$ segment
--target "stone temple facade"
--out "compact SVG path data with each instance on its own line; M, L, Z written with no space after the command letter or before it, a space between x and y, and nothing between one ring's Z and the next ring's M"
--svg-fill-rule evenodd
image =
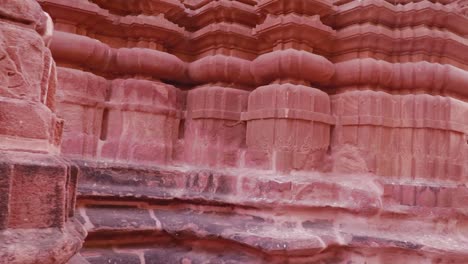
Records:
M157 264L239 263L370 264L468 264L468 0L21 0L0 0L0 264Z

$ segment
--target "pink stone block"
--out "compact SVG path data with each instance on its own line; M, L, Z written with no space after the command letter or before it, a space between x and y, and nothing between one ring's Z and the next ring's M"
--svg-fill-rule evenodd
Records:
M155 162L161 164L167 164L172 161L172 155L173 145L178 134L178 113L176 109L177 99L176 87L156 82L132 79L124 80L118 79L111 82L110 94L106 101L101 123L97 157L118 162L142 163Z
M215 86L205 86L194 89L188 92L187 99L187 118L185 121L184 144L185 148L184 157L185 162L196 165L220 167L229 166L239 166L240 151L245 146L245 123L241 121L241 112L246 109L248 92L240 90Z
M391 95L386 93L369 91L350 91L333 96L332 108L340 109L340 113L337 117L337 127L334 131L334 138L339 142L335 148L341 148L341 144L349 144L357 146L367 162L367 167L381 176L396 176L409 179L445 179L453 181L460 181L465 167L460 160L465 160L463 134L467 124L459 122L464 118L456 117L464 114L467 106L454 99L427 95ZM345 102L357 102L353 104L345 104ZM454 113L453 117L448 113ZM372 157L376 157L375 161Z
M268 152L272 159L270 169L287 172L293 169L302 170L319 169L320 161L311 157L314 156L323 157L321 153L326 153L330 140L330 123L331 121L329 99L327 95L317 90L303 86L286 84L287 85L270 85L257 88L249 97L249 106L246 114L247 124L247 152ZM294 158L297 153L316 153L310 156L311 162L299 162Z

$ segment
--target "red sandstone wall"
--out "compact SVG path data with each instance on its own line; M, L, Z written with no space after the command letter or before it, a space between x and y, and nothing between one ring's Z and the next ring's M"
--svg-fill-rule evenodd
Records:
M28 0L18 1L0 0L0 263L10 264L57 263L67 263L81 248L86 232L74 217L78 166L59 155L62 134L63 120L56 116L55 94L57 89L56 65L47 46L53 31L52 21L36 1Z
M468 167L468 52L467 48L468 22L466 6L463 1L382 1L251 0L225 1L95 0L89 1L37 0L54 20L56 30L51 43L52 54L58 65L57 114L65 120L61 153L79 163L83 174L78 193L79 213L89 233L83 254L92 264L113 261L127 263L195 263L206 261L227 263L466 263L468 239L466 212Z

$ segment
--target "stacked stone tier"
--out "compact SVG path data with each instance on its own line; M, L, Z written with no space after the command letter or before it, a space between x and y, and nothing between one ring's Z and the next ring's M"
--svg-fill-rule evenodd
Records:
M56 29L49 47L57 64L57 98L54 104L59 117L65 120L61 151L78 163L84 176L79 184L78 202L81 219L90 233L83 254L89 262L153 263L156 258L170 263L207 260L230 263L322 263L319 261L394 263L465 263L467 254L467 221L466 212L468 168L468 17L463 1L417 1L245 0L231 1L185 0L95 0L89 1L37 0L54 20Z

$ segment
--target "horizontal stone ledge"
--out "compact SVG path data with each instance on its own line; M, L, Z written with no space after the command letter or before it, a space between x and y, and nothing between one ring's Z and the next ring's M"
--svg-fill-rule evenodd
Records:
M431 129L444 130L451 131L459 133L468 133L468 124L461 123L442 120L420 119L400 119L388 118L376 116L364 116L339 116L338 118L337 125L348 126L377 126L393 128L412 128Z
M136 16L132 15L124 16L116 15L100 7L94 3L85 1L47 0L38 0L44 10L54 17L59 25L64 21L73 23L82 27L92 27L93 33L104 33L116 36L137 37L153 37L169 44L174 44L184 39L187 32L181 27L168 20L163 16L156 16L142 15ZM74 30L78 30L77 25Z
M282 32L287 31L294 34L296 40L306 43L312 47L321 42L328 39L333 38L336 32L330 27L322 23L320 16L316 15L310 16L298 15L294 13L288 13L290 14L272 15L267 16L263 23L258 25L252 30L252 34L261 40L263 39L269 42L274 42L283 40L284 36L281 34L277 34L278 31Z
M171 46L181 45L186 48L185 40L196 41L214 32L218 33L222 32L236 35L242 38L249 38L255 43L255 38L251 33L251 29L254 25L248 26L236 23L227 23L212 19L204 13L219 11L215 8L224 8L223 12L230 12L234 15L250 15L247 17L256 21L258 15L253 11L253 7L246 11L244 3L234 2L214 1L214 5L209 3L198 10L189 10L182 8L178 15L173 14L175 6L169 7L166 3L161 6L144 6L145 10L154 9L166 10L158 15L148 15L147 10L145 14L135 15L131 13L125 15L116 15L106 9L101 8L98 4L113 8L121 5L121 3L106 3L106 1L94 3L86 2L69 3L62 0L40 0L41 6L55 18L59 29L65 28L69 31L83 31L83 28L92 28L91 34L95 33L122 38L143 38L150 39L163 46ZM120 12L126 12L130 9L140 6L142 8L140 3L136 3L131 7L127 2ZM239 17L240 22L247 22L245 18ZM71 23L76 24L70 28ZM236 16L230 18L236 20ZM197 23L199 19L202 23Z
M50 47L54 58L59 61L63 60L70 63L75 63L79 65L85 65L90 68L104 72L113 72L129 74L145 74L157 78L181 80L186 79L185 73L186 67L186 63L182 61L174 55L167 53L150 49L136 48L128 49L130 48L115 49L97 40L87 37L64 32L56 31L53 36L52 42Z
M239 1L195 1L186 2L162 0L151 0L151 5L146 0L94 0L93 2L100 6L101 8L106 9L112 12L126 12L139 15L149 13L157 15L163 14L170 21L177 24L182 25L186 28L196 27L201 27L210 22L214 19L210 17L211 12L218 12L217 15L236 14L243 15L234 18L243 21L244 23L245 17L256 21L257 16L253 6L253 1L248 2L246 1L239 2ZM206 23L196 24L202 20ZM237 12L231 12L234 8ZM219 12L221 8L222 12Z
M287 13L298 13L306 15L315 15L317 14L321 16L329 15L334 12L334 6L333 1L323 0L297 0L293 1L287 0L257 0L256 11L259 12L273 14L277 14L282 12Z
M361 24L367 22L371 22L375 24L380 24L393 28L399 28L420 25L431 25L435 27L445 28L452 32L456 33L460 35L464 35L468 33L468 28L462 24L468 19L458 12L457 7L452 5L443 5L429 1L410 2L404 5L395 4L388 1L363 0L361 1L351 1L345 4L338 6L336 12L333 16L329 16L324 19L325 24L331 24L338 29L354 24Z
M279 79L292 79L305 81L313 83L319 83L323 84L328 82L332 77L335 71L333 63L323 56L304 51L292 49L286 49L284 50L278 50L258 56L251 64L251 71L255 78L258 84L269 84Z
M56 32L52 42L51 49L55 59L86 66L98 71L148 75L158 79L176 80L182 82L204 82L227 81L243 83L253 86L268 84L279 79L296 79L324 85L340 87L360 84L373 85L379 85L393 90L412 89L443 91L452 92L463 95L468 94L463 88L468 85L468 72L454 66L423 61L419 62L395 63L370 58L364 59L355 59L334 64L321 56L307 52L290 49L274 51L260 56L253 61L243 60L235 57L218 55L212 58L208 57L191 63L185 63L175 56L167 53L148 49L112 49L105 44L90 38L63 32ZM226 74L232 71L238 72L235 76ZM213 62L217 67L202 67L201 66L212 66Z
M246 112L242 113L242 120L247 121L266 119L288 119L297 120L312 121L331 125L335 125L335 117L328 114L317 112L305 110L286 108L279 109L263 109L251 111Z
M204 250L203 242L207 241L193 241L193 246L176 243L182 241L174 241L171 237L165 236L162 241L158 241L154 244L146 244L135 246L130 246L129 248L123 247L114 250L110 248L105 249L101 248L85 247L82 251L82 255L92 264L112 263L127 264L136 264L181 263L185 264L196 263L222 263L242 263L246 264L261 263L264 259L262 255L252 254L251 249L246 247L242 247L236 246L231 243L225 243L218 240L213 243L208 242L212 245ZM82 263L69 263L72 264L84 264ZM202 242L201 246L199 246L199 242ZM167 242L168 238L171 242Z
M450 65L435 63L431 63L424 61L418 62L392 63L367 57L366 59L355 59L342 62L335 64L335 73L328 86L338 88L342 87L364 85L376 86L393 91L403 90L406 91L418 91L449 92L463 96L468 98L468 90L463 87L468 87L468 72L456 67Z
M256 82L251 70L251 61L231 56L217 55L205 57L190 63L187 69L189 78L196 83L225 82L249 85L254 86Z
M186 6L181 1L163 0L94 0L93 2L97 4L100 7L117 13L125 11L125 12L138 13L140 14L149 12L157 14L164 14L176 16L180 16L186 10ZM49 1L51 0L44 0Z
M186 117L189 117L193 119L215 119L226 120L237 121L241 121L241 118L242 112L229 111L213 109L203 109L201 110L195 110L187 111L186 113Z
M311 121L333 125L335 124L335 117L330 115L317 112L310 111L297 109L285 108L280 109L264 109L246 112L241 112L227 111L212 109L197 110L191 111L187 114L193 119L215 119L237 121L248 121L266 119L285 119L298 120Z
M410 182L402 180L381 178L370 175L345 175L313 172L284 177L270 175L269 172L252 170L235 170L228 174L212 171L191 169L183 171L176 168L142 167L116 165L83 161L79 161L82 173L78 193L80 199L108 199L153 201L183 203L193 203L211 205L222 204L250 208L300 208L311 210L328 207L334 210L343 210L359 214L366 214L378 211L390 213L394 211L410 213L413 208L427 208L423 210L451 210L453 214L459 214L465 207L464 202L468 197L468 189L449 182ZM360 178L364 181L369 182L366 187L350 184L350 177L354 179ZM409 195L416 195L416 200L400 199L399 188ZM430 190L435 194L427 193L423 190ZM320 194L313 191L320 189ZM439 202L430 203L431 199ZM380 187L385 193L379 192Z
M333 110L333 114L337 116L337 125L351 126L358 125L369 125L400 128L426 128L439 129L463 133L468 133L468 103L450 97L440 96L434 96L426 94L392 94L380 91L373 91L371 86L368 90L350 90L331 96Z
M168 235L175 238L184 239L217 239L224 242L242 246L247 246L265 252L276 254L288 253L292 254L304 250L319 252L339 239L334 235L333 224L332 220L318 220L314 219L304 220L305 224L298 220L293 223L297 228L271 224L274 218L226 212L222 213L200 211L200 210L168 208L152 209L123 208L101 205L95 207L91 204L82 206L80 211L87 220L89 236L93 239L99 240L99 235L119 235L124 236L143 232L152 233L152 237L159 236L164 237ZM128 214L133 210L146 211L147 218L143 220ZM294 232L296 236L283 236L283 232ZM148 226L149 220L154 221L152 226ZM302 231L302 225L306 226L307 230Z
M104 102L96 100L89 99L88 97L74 96L67 95L66 98L56 101L62 104L69 104L85 106L89 106L93 107L97 109L105 109L127 112L134 112L147 113L159 115L163 115L169 117L175 117L181 119L185 118L185 114L184 111L169 108L165 107L160 107L152 105L147 105L135 103Z
M344 56L352 51L369 50L375 53L382 53L388 56L397 56L401 53L403 57L408 57L412 54L427 54L436 57L436 55L445 57L438 60L432 59L431 62L441 62L449 59L462 65L467 68L465 52L468 50L468 40L464 37L443 29L437 29L423 25L394 29L379 25L375 25L371 23L364 23L366 24L352 25L337 31L333 39L334 45L328 51L333 56ZM323 48L327 50L327 46Z
M325 175L313 173L313 179L306 180L288 176L276 177L272 175L263 177L268 172L252 170L236 173L224 174L213 171L196 170L182 171L178 169L167 169L155 167L143 167L135 168L130 165L123 167L108 165L94 165L87 161L80 161L81 175L78 191L78 197L113 197L121 199L134 199L168 201L195 201L210 204L228 204L246 207L262 207L271 208L275 207L294 208L334 208L351 212L357 214L375 214L381 209L380 198L381 194L373 181L368 183L368 188L358 185L349 186L349 182L345 180L330 181ZM320 193L313 191L320 189ZM362 178L368 179L369 175Z
M229 243L247 246L257 250L271 254L305 255L309 254L313 255L334 246L373 248L384 248L452 253L463 253L467 249L457 230L443 230L434 228L435 224L430 220L425 220L415 217L400 217L395 219L395 215L382 215L372 218L348 218L343 212L325 213L284 215L276 211L261 210L239 211L230 209L217 212L211 208L195 207L148 206L142 205L139 209L137 204L122 206L117 205L114 200L111 205L99 200L95 205L92 200L86 200L80 207L80 212L88 227L89 239L94 243L111 239L118 245L120 238L125 238L128 243L138 243L138 240L131 238L143 234L152 237L153 241L158 237L168 236L180 240L217 240L221 243ZM419 224L418 232L413 232L415 221ZM448 217L443 212L439 212L442 219ZM131 212L138 212L144 217L139 217ZM447 241L447 234L455 238ZM449 225L439 222L440 227Z
M157 79L175 80L181 82L191 81L197 83L203 82L226 81L252 85L267 84L279 78L292 78L321 83L328 81L334 73L333 64L322 56L303 51L291 49L276 51L263 55L252 61L244 60L236 57L219 55L212 57L206 57L191 63L186 63L175 56L167 53L149 49L135 48L127 48L115 49L97 40L88 37L58 31L54 34L51 46L52 54L56 60L88 67L101 72L110 72L130 74L139 74L151 76ZM227 73L233 71L238 72L237 76ZM211 67L213 64L218 67Z
M322 83L327 82L333 75L333 64L323 57L312 53L291 49L276 51L263 55L252 61L245 60L231 56L218 55L205 57L192 63L183 62L175 56L167 53L148 49L135 48L131 49L112 49L108 46L94 39L69 33L57 32L54 36L51 47L53 55L56 60L79 65L85 65L90 68L102 72L113 72L131 74L139 74L151 76L157 79L174 80L181 82L206 83L215 82L230 82L240 84L250 85L252 90L258 85L267 84L277 79L284 78L290 78ZM69 42L77 44L71 46Z
M147 38L160 38L155 40L160 46L160 42L180 43L180 47L176 48L190 49L192 47L183 43L186 40L196 41L197 39L201 39L211 34L219 34L223 33L232 34L248 42L253 42L245 47L252 47L252 53L257 53L255 42L263 42L255 37L255 30L252 31L249 27L243 26L239 24L231 24L222 22L208 25L194 32L185 32L183 29L159 16L155 17L126 16L119 18L114 18L101 31L105 32L110 35L120 37L123 35L133 36L134 32L138 32L139 36L143 36ZM391 29L377 25L370 24L366 25L351 25L350 23L348 28L340 29L335 35L335 31L323 24L318 20L319 25L313 31L328 32L327 41L343 39L347 41L350 33L357 39L361 40L363 36L369 37L369 33L384 41L369 41L374 45L378 45L383 49L399 46L394 44L386 45L385 40L392 41L402 41L409 40L410 38L419 40L423 37L430 39L436 39L453 44L453 42L460 44L462 48L466 46L466 41L461 37L451 33L430 28L423 30L420 28L410 28L411 24L402 29ZM278 27L288 27L295 23L300 27L305 26L309 27L311 23L306 23L301 20L310 18L294 15L287 14L281 21L277 21L280 17L272 18L268 18L265 23L257 26L259 30L263 27L270 29ZM80 15L86 15L84 19L76 15L68 15L63 18L73 17L81 23L89 23L94 26L104 24L96 21L95 16L103 16L101 20L106 21L115 16L93 4L89 4L89 8L88 12L84 12ZM60 12L53 10L59 6L64 9L69 9L75 12L80 9L70 9L69 4L61 2L64 0L41 0L44 6L49 6L56 19L64 19L60 16ZM334 54L343 53L346 51L341 50L342 45L322 45L329 53ZM443 51L443 55L450 53L453 49L449 48ZM458 14L448 7L440 10L450 9L452 14L456 15ZM464 18L459 13L455 18ZM84 8L82 3L75 6ZM316 41L317 37L313 37L310 41ZM359 40L358 44L367 45ZM338 13L334 16L342 16L343 14ZM453 55L453 59L457 59L457 56ZM122 25L119 28L115 23ZM397 19L392 19L392 21L400 21ZM460 62L463 63L463 59L459 59ZM463 21L458 21L461 25ZM366 26L366 30L361 28ZM433 53L433 48L429 50ZM310 35L317 34L312 32ZM449 22L454 19L448 19ZM147 32L157 31L152 33Z
M256 24L258 16L253 5L249 4L244 1L234 1L222 0L220 1L209 1L201 2L202 6L198 6L195 10L189 8L184 10L189 17L177 20L177 23L183 24L186 29L199 29L216 22L219 16L222 16L221 20L228 22L233 22L252 27Z

